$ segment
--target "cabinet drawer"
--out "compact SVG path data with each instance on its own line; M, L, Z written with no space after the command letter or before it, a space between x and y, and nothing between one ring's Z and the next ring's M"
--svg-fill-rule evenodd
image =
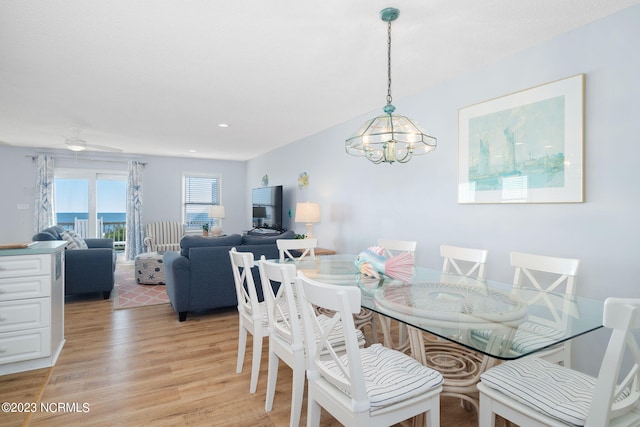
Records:
M51 333L50 328L40 328L34 330L6 333L0 333L0 364L9 363L49 356L51 355Z
M13 300L29 298L49 297L51 293L51 280L50 276L33 276L31 277L21 277L0 279L0 302L3 301Z
M41 254L43 255L30 255L24 256L20 255L16 256L6 256L0 257L0 278L33 276L36 275L51 275L51 255Z
M0 333L14 331L50 326L50 311L51 307L50 298L38 298L34 299L0 302Z

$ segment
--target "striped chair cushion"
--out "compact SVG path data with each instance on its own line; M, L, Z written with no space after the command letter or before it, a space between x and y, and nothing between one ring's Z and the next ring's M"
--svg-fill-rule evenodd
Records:
M591 403L596 382L595 378L577 371L534 357L529 357L502 364L487 371L481 375L482 383L541 413L564 422L579 426L584 425Z
M557 342L565 336L564 332L555 328L533 322L527 321L519 325L511 345L511 349L516 353L521 354L525 354L531 351L546 347ZM490 338L491 331L481 330L475 330L471 332L472 337L486 341Z
M284 340L290 343L292 342L292 333L288 325L284 321L280 320L277 325L272 329L274 333ZM344 335L340 326L337 326L329 335L328 340L333 347L344 348ZM356 335L358 339L358 343L360 347L365 346L365 337L361 330L356 330ZM329 319L324 315L319 315L318 318L320 324L325 325ZM319 340L320 334L319 329L313 329ZM282 308L285 315L287 312L286 308Z
M426 367L410 357L398 351L390 349L379 344L374 344L369 347L360 349L360 353L367 392L370 402L370 411L374 412L397 402L402 401L426 392L440 385L443 381L442 375L438 372ZM344 377L334 361L326 361L323 369L329 369L334 376ZM346 355L341 357L342 362L346 364ZM349 390L341 390L348 395Z

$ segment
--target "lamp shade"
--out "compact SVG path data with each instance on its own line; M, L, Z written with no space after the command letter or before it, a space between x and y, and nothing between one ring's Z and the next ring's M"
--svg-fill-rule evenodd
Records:
M224 206L218 205L213 205L209 207L209 217L214 218L225 218L225 210Z
M304 202L302 203L297 203L296 207L295 222L310 223L316 223L320 222L320 208L319 203Z

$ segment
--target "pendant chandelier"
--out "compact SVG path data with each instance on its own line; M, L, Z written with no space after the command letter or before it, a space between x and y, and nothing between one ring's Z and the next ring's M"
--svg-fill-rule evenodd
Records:
M436 138L429 135L413 120L404 116L393 114L396 106L392 105L391 84L391 24L399 15L399 10L394 8L385 8L380 13L381 19L388 23L388 81L387 102L383 109L384 114L367 121L359 130L346 140L346 153L356 156L363 156L375 164L399 162L406 163L415 155L423 155L435 149L437 142Z

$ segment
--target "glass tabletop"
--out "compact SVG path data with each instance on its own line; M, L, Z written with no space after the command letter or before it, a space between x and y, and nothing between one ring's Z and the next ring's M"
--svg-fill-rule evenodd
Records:
M581 335L602 327L603 302L578 296L574 297L527 288L516 288L511 284L488 280L482 281L415 266L410 283L403 283L382 275L377 279L360 274L354 262L357 255L329 255L294 262L298 270L309 278L326 283L348 286L358 286L362 292L362 307L366 308L427 332L498 359L516 359Z

